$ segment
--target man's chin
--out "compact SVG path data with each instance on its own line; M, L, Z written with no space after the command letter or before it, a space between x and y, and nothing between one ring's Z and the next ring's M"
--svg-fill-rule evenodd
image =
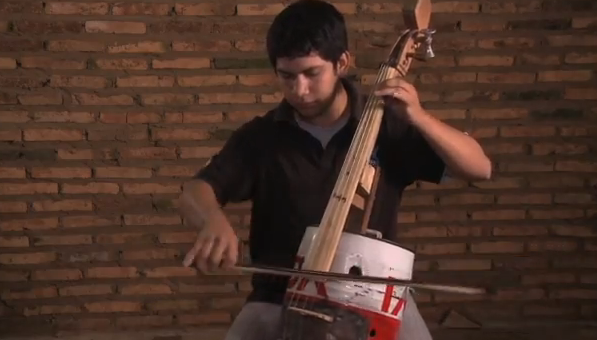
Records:
M303 120L308 121L312 120L320 116L321 115L319 110L315 109L305 110L298 109L297 112L298 116Z

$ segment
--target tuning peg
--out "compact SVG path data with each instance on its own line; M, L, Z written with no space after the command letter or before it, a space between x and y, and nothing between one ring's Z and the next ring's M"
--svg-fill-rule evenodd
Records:
M420 31L421 35L418 40L420 41L419 51L416 52L415 58L419 60L425 60L429 58L433 58L435 55L432 48L432 43L433 37L432 37L436 30L432 29L424 29Z

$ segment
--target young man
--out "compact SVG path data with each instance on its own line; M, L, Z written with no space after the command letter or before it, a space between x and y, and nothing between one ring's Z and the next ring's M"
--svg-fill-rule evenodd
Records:
M237 260L238 238L221 209L226 203L252 200L252 210L249 243L252 262L265 265L292 268L305 228L320 222L351 141L364 103L354 86L345 77L350 61L344 17L331 5L319 0L300 0L285 8L275 19L267 35L267 50L285 99L265 116L253 119L235 131L223 148L185 187L181 199L181 211L186 220L200 228L198 239L185 258L184 266L196 265L203 271L233 265ZM475 140L435 119L422 108L414 87L401 79L391 79L381 86L376 94L386 99L386 110L377 144L377 157L382 170L371 223L387 239L396 241L396 215L403 189L417 179L439 183L445 173L469 180L483 180L491 177L491 163ZM226 340L275 340L287 279L254 274L252 281L253 289L247 301L228 333ZM400 340L432 339L410 295L406 306Z

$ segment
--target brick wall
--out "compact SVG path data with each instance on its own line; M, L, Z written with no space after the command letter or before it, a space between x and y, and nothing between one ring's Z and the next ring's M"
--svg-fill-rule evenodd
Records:
M195 272L181 267L181 257L194 239L194 231L183 226L175 209L182 182L195 172L240 123L267 110L279 100L264 51L263 34L282 4L151 0L118 2L1 1L0 6L0 228L1 334L48 334L64 330L199 326L209 328L228 324L249 289L246 276L197 277ZM434 44L437 57L426 64L415 63L411 71L426 106L439 117L473 133L491 155L495 165L494 180L483 183L452 182L440 187L424 184L411 188L405 198L401 237L418 251L417 277L438 282L492 286L492 295L476 297L423 293L417 296L429 324L439 324L451 309L488 327L503 322L536 321L552 324L557 320L589 320L596 317L597 250L595 218L597 103L597 3L593 0L464 1L435 2L432 26L438 30ZM399 2L367 2L337 4L349 21L352 49L357 52L355 72L366 86L402 27ZM233 223L242 231L248 220L246 205L228 208Z

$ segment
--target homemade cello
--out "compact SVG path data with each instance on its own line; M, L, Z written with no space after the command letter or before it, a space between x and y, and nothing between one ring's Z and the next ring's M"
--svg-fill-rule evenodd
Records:
M395 340L400 328L408 287L415 287L464 293L483 293L474 289L424 284L411 283L414 260L414 253L395 244L368 235L367 222L372 200L375 196L376 180L360 182L373 182L365 212L362 234L345 232L344 228L360 179L364 178L378 135L384 111L383 100L371 94L366 103L346 158L319 226L308 226L298 251L295 270L256 266L236 267L245 271L292 276L287 291L283 330L280 336L282 340L372 339ZM379 69L376 81L376 85L390 78L407 75L412 59L432 56L430 44L433 31L428 29L431 11L430 0L405 1L403 8L404 21L407 27L390 51L389 56Z

